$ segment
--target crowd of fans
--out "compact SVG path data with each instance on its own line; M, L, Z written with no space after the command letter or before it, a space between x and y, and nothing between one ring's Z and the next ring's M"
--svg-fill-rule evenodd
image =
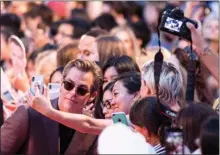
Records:
M1 94L0 105L1 141L0 146L2 154L81 154L170 154L219 154L219 70L218 66L219 56L219 2L213 1L166 1L162 2L150 1L143 2L123 1L67 1L63 2L53 1L1 1L0 31L1 37ZM184 11L185 16L198 22L197 30L193 25L187 24L192 36L193 52L197 57L196 64L194 100L189 102L186 98L190 59L188 50L190 46L189 42L168 33L162 32L159 39L157 32L158 20L164 10L176 8L177 6ZM179 128L182 132L182 152L170 152L165 138L169 129ZM161 42L161 49L164 59L161 63L160 81L157 87L155 76L155 56L159 50L158 38ZM125 113L128 123L128 127L122 123L114 123L112 116L121 112ZM161 106L177 115L171 118L164 113L159 107ZM33 77L43 75L43 84L33 82Z

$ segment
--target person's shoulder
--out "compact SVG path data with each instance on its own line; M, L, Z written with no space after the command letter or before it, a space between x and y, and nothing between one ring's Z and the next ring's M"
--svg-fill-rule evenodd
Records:
M28 111L28 108L30 108L28 105L22 104L18 106L13 113L24 113Z
M6 124L10 122L15 125L15 124L19 124L22 123L27 122L29 118L28 111L29 106L25 105L19 105L13 112L4 122L4 124Z

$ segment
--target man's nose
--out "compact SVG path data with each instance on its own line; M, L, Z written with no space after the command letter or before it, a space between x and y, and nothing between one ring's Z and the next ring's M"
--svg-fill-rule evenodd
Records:
M112 105L116 104L115 103L115 99L113 98L110 103Z
M77 95L76 91L76 87L75 87L69 92L71 95L72 96L76 96Z

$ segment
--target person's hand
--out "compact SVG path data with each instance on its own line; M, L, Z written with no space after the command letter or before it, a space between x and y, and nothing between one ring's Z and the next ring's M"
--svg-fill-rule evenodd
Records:
M95 110L94 105L93 103L92 103L88 105L83 108L82 114L92 117L93 117L94 111Z
M189 29L190 29L191 33L192 41L193 45L193 49L197 54L198 55L200 56L204 54L205 45L205 41L202 33L202 29L201 22L199 21L197 21L198 24L198 28L196 29L193 24L189 23L186 24Z
M34 109L42 114L47 116L51 111L53 109L50 101L49 96L48 88L47 88L45 84L44 87L44 92L42 95L40 92L38 84L36 84L35 87L35 95L34 97L30 91L29 92L27 96L27 102L29 105L30 106Z
M201 3L198 1L189 1L187 2L186 3L186 7L189 8L194 8L194 7L199 5Z
M191 18L193 10L193 8L198 5L199 5L200 2L196 1L188 1L187 3L186 1L186 6L184 11L184 15L189 18Z

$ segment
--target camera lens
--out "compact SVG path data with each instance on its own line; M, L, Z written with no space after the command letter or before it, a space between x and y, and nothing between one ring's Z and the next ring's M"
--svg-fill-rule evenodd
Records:
M118 122L121 122L121 119L118 119Z
M49 85L49 89L52 89L52 87L53 86Z

